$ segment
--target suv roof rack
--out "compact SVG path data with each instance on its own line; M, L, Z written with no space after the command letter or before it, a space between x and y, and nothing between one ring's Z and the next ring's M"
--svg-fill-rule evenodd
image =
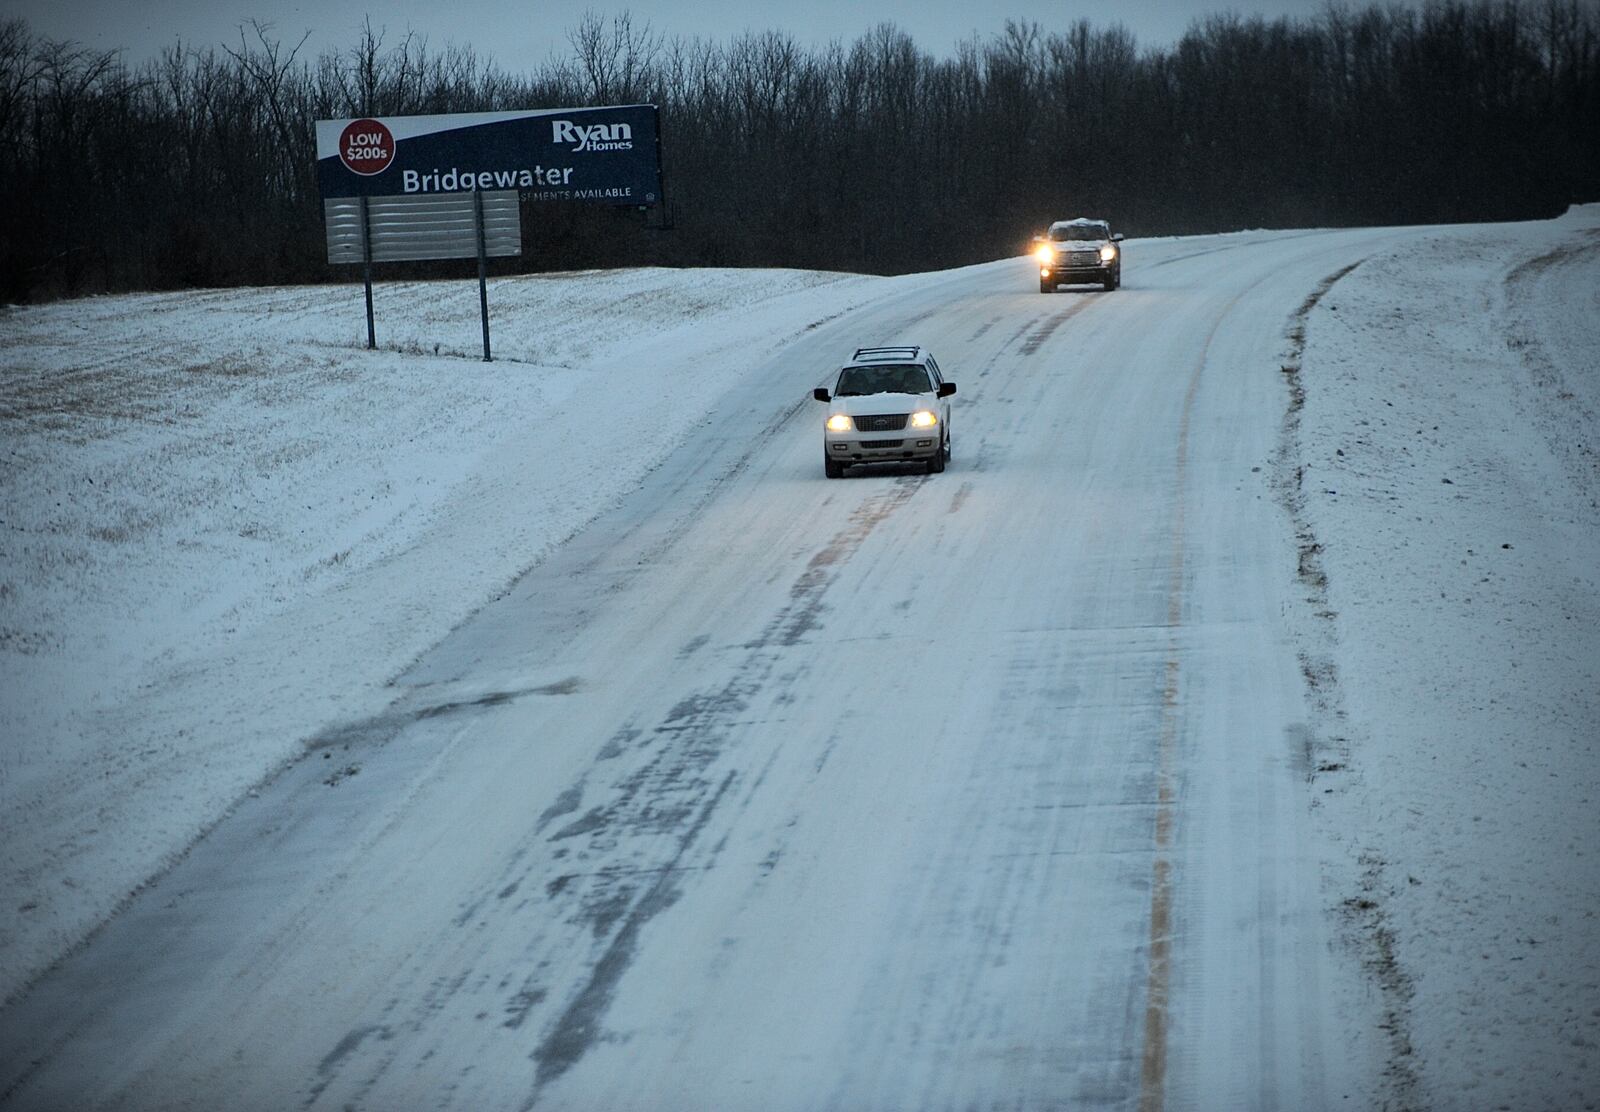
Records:
M903 361L920 359L921 353L920 346L911 345L905 346L864 347L856 349L852 357L853 361L898 360Z

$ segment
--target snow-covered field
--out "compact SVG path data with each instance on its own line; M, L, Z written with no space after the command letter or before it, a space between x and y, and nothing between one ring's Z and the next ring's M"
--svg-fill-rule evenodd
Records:
M829 323L938 285L940 274L881 279L812 273L650 270L498 280L489 289L496 362L482 363L472 282L377 286L378 353L366 352L359 286L101 298L0 314L0 841L0 994L9 1002L252 792L345 724L375 718L396 698L391 682L447 634L625 496L704 424L716 401L796 340ZM1284 613L1317 718L1305 739L1305 806L1330 847L1321 870L1336 933L1364 965L1381 1030L1350 1034L1383 1042L1388 1098L1424 1108L1580 1108L1600 1102L1600 455L1600 207L1537 224L1395 230L1333 282L1308 288L1285 329L1279 450L1257 478L1301 548L1280 574L1304 604ZM1138 287L1141 260L1180 260L1230 237L1129 243L1128 286ZM1026 264L992 264L1001 280L1027 282Z

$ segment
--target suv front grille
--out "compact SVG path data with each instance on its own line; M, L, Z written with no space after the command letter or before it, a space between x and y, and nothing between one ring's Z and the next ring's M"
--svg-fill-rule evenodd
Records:
M861 448L865 450L890 449L899 448L904 444L903 439L896 439L892 440L861 441Z
M857 430L861 432L882 432L903 430L906 426L909 415L904 414L858 416L853 419Z

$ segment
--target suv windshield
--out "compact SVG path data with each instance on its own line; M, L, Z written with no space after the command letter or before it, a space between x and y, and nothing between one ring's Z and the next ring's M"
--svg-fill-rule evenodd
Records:
M1087 225L1070 225L1054 227L1050 231L1050 238L1055 241L1097 241L1109 239L1108 227L1103 224L1089 224Z
M919 394L931 392L930 381L926 370L918 365L893 365L889 366L855 367L847 368L841 373L835 392L836 396L855 396L882 393L896 393Z

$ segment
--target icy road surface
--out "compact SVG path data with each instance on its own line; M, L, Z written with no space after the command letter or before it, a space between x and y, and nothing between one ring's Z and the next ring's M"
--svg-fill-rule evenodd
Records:
M1302 607L1296 538L1267 474L1283 441L1287 331L1337 275L1420 232L1279 233L1151 244L1129 257L1124 289L1039 295L1019 260L956 271L807 332L721 397L694 434L617 507L560 548L408 670L388 711L329 732L5 1014L0 1032L0 1104L9 1109L1154 1109L1359 1107L1382 1087L1384 999L1336 936L1308 794L1313 710L1287 615ZM955 383L952 468L938 477L890 467L825 481L813 388L852 346L901 341L930 345Z

